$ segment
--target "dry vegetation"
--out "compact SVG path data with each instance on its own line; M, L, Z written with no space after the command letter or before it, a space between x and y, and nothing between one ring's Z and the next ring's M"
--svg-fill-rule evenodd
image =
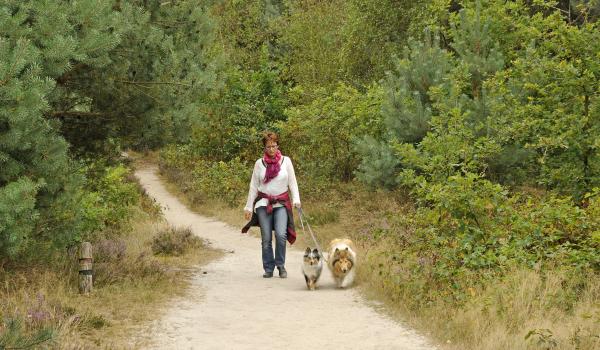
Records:
M87 349L94 348L111 349L140 347L144 344L133 344L130 337L135 330L139 332L145 322L155 319L163 312L166 301L186 293L190 274L200 269L203 264L220 256L220 252L212 249L185 229L174 229L158 218L138 210L129 230L101 238L94 242L94 292L89 296L79 295L77 288L78 268L75 254L54 257L47 263L29 264L0 272L0 316L4 321L5 329L0 329L0 348L7 343L7 348L25 346L41 342L36 346L70 349Z
M541 271L519 268L505 272L504 277L486 285L481 289L469 289L464 292L470 296L463 305L437 300L418 310L410 307L415 301L409 290L397 281L386 280L373 271L379 271L382 264L390 264L388 253L395 243L385 239L369 245L361 267L360 281L369 288L362 288L370 297L385 300L391 314L400 315L415 327L430 334L448 349L471 349L475 350L508 349L597 349L600 344L600 282L596 275L580 276L574 279L571 273L558 268ZM580 286L573 285L574 281L580 281ZM398 273L404 272L399 268Z

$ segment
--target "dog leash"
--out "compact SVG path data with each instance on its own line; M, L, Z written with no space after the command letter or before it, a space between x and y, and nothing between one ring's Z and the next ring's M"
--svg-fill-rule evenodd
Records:
M322 258L327 262L329 260L324 258L323 252L317 240L316 239L314 234L307 219L304 216L302 208L297 208L298 213L299 213L301 225L302 227L303 233L306 234L306 231L304 225L305 221L313 241L315 244L318 250L321 257Z

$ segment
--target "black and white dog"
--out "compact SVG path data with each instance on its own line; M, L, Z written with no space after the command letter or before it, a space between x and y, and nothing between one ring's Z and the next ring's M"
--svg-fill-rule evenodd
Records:
M316 290L316 284L322 272L323 264L321 256L319 252L316 248L312 250L308 246L304 255L302 269L306 282L306 284L309 290Z

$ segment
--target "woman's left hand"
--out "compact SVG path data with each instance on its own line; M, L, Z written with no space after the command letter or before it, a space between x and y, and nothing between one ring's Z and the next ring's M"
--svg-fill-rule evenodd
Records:
M299 208L301 208L301 203L299 202L295 203L294 202L294 207Z

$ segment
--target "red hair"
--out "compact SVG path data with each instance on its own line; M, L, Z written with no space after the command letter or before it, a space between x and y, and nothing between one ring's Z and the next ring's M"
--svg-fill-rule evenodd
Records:
M275 144L279 145L279 136L274 132L269 132L264 132L262 140L263 146L266 146L267 142L271 141L277 143Z

